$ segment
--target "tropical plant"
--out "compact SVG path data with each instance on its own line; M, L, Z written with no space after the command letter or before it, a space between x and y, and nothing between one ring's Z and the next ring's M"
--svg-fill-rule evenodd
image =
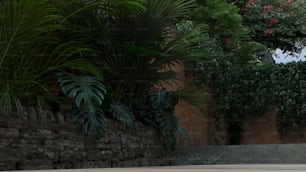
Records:
M235 0L234 2L240 9L240 13L244 19L244 25L247 26L251 33L252 39L255 41L260 42L273 49L280 48L284 50L295 51L295 44L305 38L305 27L306 23L305 8L305 0L272 0L268 1L258 0Z
M206 32L205 26L199 25L190 33L175 37L175 23L187 17L190 12L195 6L194 1L184 0L158 1L160 0L146 0L141 3L142 9L137 7L131 15L119 15L116 17L109 17L109 10L104 8L104 6L97 6L93 9L79 13L87 16L85 19L77 17L68 19L66 23L67 27L76 35L84 35L85 38L77 36L66 38L69 40L73 40L87 44L94 49L95 56L90 55L89 59L97 65L102 71L105 85L107 89L107 98L102 105L106 110L104 115L110 115L126 124L130 124L135 120L139 120L147 122L160 128L162 133L169 134L165 138L173 141L166 142L169 147L175 146L175 133L180 130L175 116L172 111L161 111L159 114L152 105L151 101L144 97L151 97L152 88L156 87L163 88L165 84L175 82L178 77L176 73L170 69L176 62L197 62L202 61L210 55L206 49L209 45L208 36ZM191 91L181 91L179 95L186 100L188 100L187 93L191 93ZM75 31L74 27L79 29Z
M134 124L135 120L135 118L134 116L127 106L121 103L115 102L113 102L110 106L109 110L116 119L123 123L123 124L130 125Z
M187 137L186 132L180 127L178 123L178 119L175 114L175 107L178 102L178 97L172 92L168 92L164 90L155 90L150 97L152 109L154 114L154 121L160 130L165 139L165 143L167 148L174 148L176 144L176 133L180 133L179 134L184 137Z
M92 64L84 60L79 54L83 52L89 51L89 49L72 42L62 42L55 34L64 28L61 24L61 18L57 13L57 9L50 6L47 0L36 1L32 0L2 0L0 3L0 15L2 16L0 20L0 66L1 70L0 85L0 95L1 93L0 105L3 109L10 110L15 107L20 112L22 112L22 105L39 106L45 107L48 100L57 98L51 95L56 94L49 88L56 83L54 72L55 70L73 67L81 69L85 71L97 72Z
M194 63L201 62L210 56L215 49L210 47L206 26L198 25L190 32L176 36L175 29L175 23L187 18L196 5L195 0L171 0L167 1L153 0L62 0L43 0L39 1L31 0L1 0L0 5L1 18L0 23L0 58L1 76L0 91L1 95L0 105L8 110L14 105L20 112L22 105L42 106L48 104L48 100L52 94L54 100L59 100L56 94L60 89L52 90L59 85L65 95L75 101L75 106L72 115L76 125L86 134L92 136L99 136L106 130L106 118L111 116L128 125L133 124L137 120L145 121L158 127L166 140L166 145L169 149L174 146L176 141L175 133L184 131L178 126L178 120L174 113L174 108L180 98L192 102L196 97L188 97L191 92L184 89L177 92L153 91L157 88L163 88L166 83L171 84L177 80L178 76L175 72L171 70L172 66L180 62ZM195 100L193 105L199 105Z
M225 0L212 0L208 1L202 0L197 0L197 7L193 12L193 18L191 19L195 24L198 23L206 24L208 27L208 32L210 37L216 40L221 47L222 47L228 58L231 62L247 64L246 63L254 58L254 52L258 51L260 46L250 40L247 29L242 25L242 17L238 13L238 8L235 6L226 2Z
M64 94L71 98L74 98L76 107L73 112L72 115L74 119L76 126L80 127L82 131L86 134L91 135L101 136L101 134L105 131L106 127L106 123L104 113L101 107L106 93L106 89L101 79L96 77L88 76L78 76L64 72L58 72L57 77Z

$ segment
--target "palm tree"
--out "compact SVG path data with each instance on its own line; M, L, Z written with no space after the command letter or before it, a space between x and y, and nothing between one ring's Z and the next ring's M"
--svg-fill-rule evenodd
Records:
M199 61L206 57L208 53L205 48L210 46L208 36L203 26L195 28L192 32L173 38L172 32L176 22L188 17L188 15L195 6L195 2L188 0L171 0L167 1L155 0L132 1L126 0L124 6L127 4L132 5L122 10L120 4L113 5L121 1L103 1L93 9L84 11L78 14L87 18L71 17L66 21L66 28L69 28L69 32L76 36L65 39L84 43L94 49L94 53L87 54L88 59L97 65L102 71L107 90L107 94L103 103L96 103L97 107L94 108L93 112L101 112L102 116L112 116L125 123L131 124L134 119L145 121L157 126L168 140L167 145L172 148L175 144L175 133L182 130L178 126L178 122L175 116L174 109L177 95L186 98L185 92L176 93L168 92L161 90L154 91L154 86L159 85L163 87L166 82L174 82L177 78L177 74L173 71L169 70L169 66L178 61ZM88 121L88 115L82 115L80 112L78 121ZM120 7L120 10L112 8L108 7ZM166 104L161 106L156 106L156 104ZM105 110L101 111L101 105ZM173 103L166 105L170 101Z
M64 42L57 37L57 32L61 31L64 27L60 24L62 19L57 13L57 9L50 6L49 2L46 0L34 1L36 0L2 0L0 3L0 15L2 16L0 20L0 71L1 75L0 80L0 106L5 109L10 110L15 107L20 112L22 112L22 105L28 105L45 107L46 103L49 99L56 99L52 94L50 87L57 80L49 80L55 77L54 71L75 66L76 67L97 74L94 66L84 60L79 54L90 50L88 48L80 46L72 42Z
M207 50L209 39L205 29L201 26L196 28L192 32L173 38L171 33L176 22L186 18L195 5L193 0L171 0L167 1L155 0L42 0L1 0L0 5L1 22L0 26L0 65L1 69L0 86L0 106L9 110L13 107L22 112L22 105L45 106L50 99L58 100L58 96L49 97L54 94L51 88L58 83L64 94L71 98L74 98L76 107L72 114L76 125L81 128L83 132L89 135L100 135L105 130L106 124L105 117L111 116L121 121L125 124L132 124L136 120L142 120L158 127L167 140L166 145L172 148L175 144L175 132L182 131L173 111L179 96L187 98L182 92L169 92L162 90L154 90L155 85L162 85L166 82L174 82L177 78L177 74L169 69L170 65L177 61L186 62L203 60L208 54Z

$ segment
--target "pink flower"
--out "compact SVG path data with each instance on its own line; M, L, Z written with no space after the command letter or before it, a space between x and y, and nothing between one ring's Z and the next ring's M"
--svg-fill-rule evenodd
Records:
M273 17L269 23L268 24L269 28L270 27L279 22L279 20L278 19Z
M272 5L264 5L263 8L263 12L266 13L271 10L273 11L274 10L274 6Z
M270 36L273 34L273 30L271 29L267 29L265 33Z
M226 44L227 43L231 43L232 41L232 39L228 37L228 38L225 39Z
M281 3L280 2L279 7L283 9L284 8L289 7L292 2L292 0L286 0L286 2L285 3Z
M247 11L247 9L245 8L240 8L240 9L239 13L242 14L246 13Z
M233 60L235 56L236 55L232 52L227 55Z
M247 3L247 4L251 4L255 2L255 0L248 0Z

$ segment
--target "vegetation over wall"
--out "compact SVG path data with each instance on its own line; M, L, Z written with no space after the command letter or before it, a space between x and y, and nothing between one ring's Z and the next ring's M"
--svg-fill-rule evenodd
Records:
M43 0L39 1L29 0L0 0L0 68L0 107L9 112L15 109L22 115L24 106L37 106L44 109L51 109L56 112L64 105L72 106L71 117L78 128L87 136L100 138L107 129L107 118L116 119L124 125L135 125L137 120L144 124L157 127L165 138L165 146L170 149L175 147L177 132L185 136L184 131L179 125L173 109L180 98L189 101L191 91L186 95L186 90L166 91L163 85L178 80L178 75L168 67L179 61L183 62L202 58L205 54L200 44L206 41L208 37L206 30L199 26L194 31L175 37L175 32L172 32L175 23L189 17L191 12L196 6L195 1L183 0L158 1L154 0L89 0Z
M246 114L260 115L268 105L275 105L277 109L277 126L280 133L283 134L291 130L303 132L306 120L306 78L305 74L306 70L306 63L291 63L284 65L284 64L260 66L233 67L223 71L217 75L218 79L216 83L215 93L217 112L220 118L224 117L228 126L229 138L230 144L239 144L243 133L243 121ZM221 113L225 116L220 116Z
M203 92L201 88L194 90L180 88L173 91L167 91L165 85L175 83L181 76L170 68L178 62L190 67L199 73L199 78L194 78L200 85L204 84L202 73L211 74L209 78L213 80L211 88L216 89L218 104L222 105L225 111L232 107L227 102L235 101L218 99L223 95L231 95L230 88L224 87L222 92L215 84L221 84L233 85L231 81L226 79L238 80L239 74L227 76L228 70L244 70L245 66L252 65L256 62L266 64L262 57L272 58L269 49L277 47L276 35L286 32L290 38L290 43L297 41L304 35L305 22L305 8L298 5L303 0L296 0L297 4L287 0L278 0L284 5L276 10L269 4L261 5L263 1L245 0L229 3L225 0L91 0L0 0L0 108L9 111L16 109L23 116L23 106L37 106L43 109L51 109L55 112L60 111L62 106L74 106L70 112L75 125L87 136L100 138L107 129L107 118L116 119L124 125L135 125L137 121L147 125L157 127L165 139L165 146L170 149L174 148L176 144L176 133L186 137L184 130L179 126L179 121L174 111L176 105L181 99L201 108ZM234 117L233 127L240 119L240 113L237 107ZM248 11L242 14L240 9L247 4ZM267 30L265 16L269 19L268 27L275 30ZM296 26L302 25L296 29L291 27L283 28L288 24ZM263 104L267 100L255 100ZM262 12L260 17L257 22L258 12ZM253 23L257 23L256 28L251 27ZM288 23L288 19L295 21ZM298 12L291 13L293 9ZM297 18L302 21L298 23Z

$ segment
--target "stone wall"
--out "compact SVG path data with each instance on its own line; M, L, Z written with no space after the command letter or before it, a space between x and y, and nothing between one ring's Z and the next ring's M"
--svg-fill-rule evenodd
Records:
M27 108L22 116L15 113L8 114L4 113L0 114L0 170L19 170L48 169L84 168L107 167L151 166L152 165L159 165L162 163L160 159L165 153L160 135L156 130L148 127L139 125L132 127L125 126L115 121L108 120L108 130L100 140L96 140L84 137L80 133L73 125L67 116L60 113L54 114L50 112L41 111L34 108Z

